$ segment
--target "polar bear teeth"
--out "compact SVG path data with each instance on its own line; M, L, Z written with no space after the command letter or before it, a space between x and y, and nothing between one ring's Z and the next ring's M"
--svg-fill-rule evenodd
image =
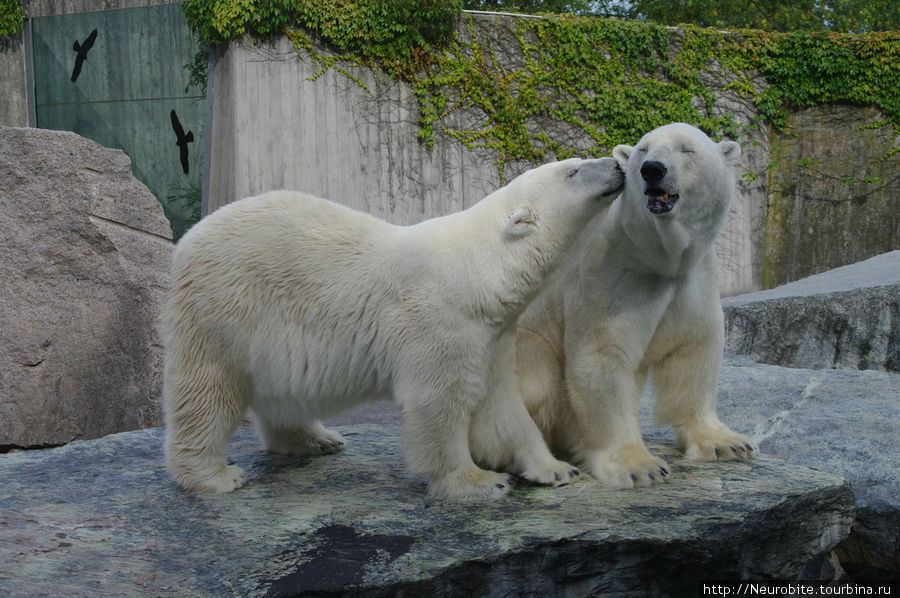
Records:
M676 193L668 194L670 193L657 189L649 189L644 193L647 197L647 206L649 211L654 214L661 214L666 213L672 210L676 202L680 196Z

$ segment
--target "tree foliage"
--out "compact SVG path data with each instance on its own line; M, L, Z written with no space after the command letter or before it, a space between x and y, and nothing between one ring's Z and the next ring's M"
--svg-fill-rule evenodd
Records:
M667 25L689 24L720 29L755 29L784 32L806 30L823 30L857 33L900 29L900 3L896 0L772 0L592 0L588 1L542 0L466 0L465 7L471 9L496 10L516 10L522 12L572 12L578 14L631 19Z
M284 33L289 26L299 26L315 32L336 49L375 59L399 58L417 49L428 49L434 44L439 45L449 40L455 28L455 17L462 9L462 0L411 0L387 2L332 0L186 0L181 4L188 23L203 41L216 45L248 34L256 38L267 38Z
M469 10L500 11L527 13L545 13L564 14L568 13L581 14L588 14L592 12L592 0L465 0L464 7Z

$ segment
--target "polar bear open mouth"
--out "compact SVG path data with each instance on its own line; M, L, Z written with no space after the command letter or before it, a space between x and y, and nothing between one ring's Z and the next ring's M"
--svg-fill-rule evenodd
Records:
M654 214L662 214L671 211L680 197L679 193L669 193L660 189L655 188L651 188L644 191L647 198L647 206L649 211Z

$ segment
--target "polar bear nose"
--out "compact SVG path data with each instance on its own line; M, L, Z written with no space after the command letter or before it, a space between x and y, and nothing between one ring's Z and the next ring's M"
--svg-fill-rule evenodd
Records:
M655 182L661 180L666 175L667 169L664 164L658 161L648 160L642 164L640 171L643 179L649 182Z

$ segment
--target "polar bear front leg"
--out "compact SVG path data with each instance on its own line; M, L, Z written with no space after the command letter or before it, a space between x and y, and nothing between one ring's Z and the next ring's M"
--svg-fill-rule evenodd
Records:
M475 410L469 436L470 449L476 461L488 467L510 471L531 482L555 487L573 482L582 476L577 467L555 458L550 451L539 429L529 414L519 393L516 371L516 338L511 334L499 344L493 360L490 389L486 398Z
M747 460L757 456L759 452L757 445L746 436L734 432L719 420L716 414L717 386L722 350L718 338L714 335L705 342L687 344L674 350L653 368L653 384L656 397L656 421L672 425L676 430L679 447L688 459L712 461Z
M591 475L606 485L617 488L631 488L637 486L647 486L666 481L671 471L667 463L649 452L642 439L639 422L640 393L646 379L646 372L636 370L618 348L613 347L599 351L587 349L580 354L576 353L567 369L568 401L580 428L573 449L579 463L583 465Z
M440 384L436 386L413 383L400 385L395 391L402 408L404 424L404 441L407 460L411 471L429 477L429 497L439 500L490 500L504 497L512 488L512 478L507 474L486 470L477 466L472 459L468 443L468 432L473 408L478 399L459 391L459 384ZM429 369L437 374L441 369L437 366Z

